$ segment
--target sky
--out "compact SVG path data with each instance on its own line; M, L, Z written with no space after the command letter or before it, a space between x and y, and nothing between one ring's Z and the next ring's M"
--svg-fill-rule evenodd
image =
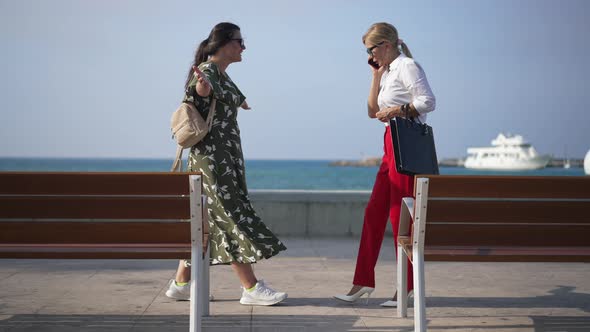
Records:
M245 159L356 159L382 155L384 124L367 117L366 105L371 75L361 38L372 23L385 21L393 24L425 72L437 100L436 110L427 119L434 130L438 159L464 157L468 146L486 146L501 132L523 135L541 154L582 159L590 147L590 109L587 105L590 73L590 0L469 0L363 1L341 0L258 1L118 0L0 0L0 157L174 158L176 148L170 132L170 116L182 100L184 81L197 47L216 23L227 21L240 25L246 46L242 62L230 65L227 72L245 95L252 110L240 110L239 120Z

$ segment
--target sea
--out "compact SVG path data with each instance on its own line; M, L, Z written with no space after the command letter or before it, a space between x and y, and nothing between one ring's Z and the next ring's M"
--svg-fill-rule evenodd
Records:
M330 166L331 160L246 160L246 181L249 189L311 190L371 190L379 167ZM90 158L14 158L0 157L0 171L64 171L97 172L169 172L172 163L172 159L144 159ZM573 167L568 169L556 167L550 167L538 170L513 172L506 172L478 171L466 169L462 167L440 167L440 173L451 175L508 175L531 176L585 176L583 168Z

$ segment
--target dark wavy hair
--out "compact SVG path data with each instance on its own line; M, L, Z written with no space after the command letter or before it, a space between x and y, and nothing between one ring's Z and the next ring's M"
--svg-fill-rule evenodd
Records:
M199 45L195 53L194 60L189 69L185 85L185 90L188 89L189 84L193 76L193 66L197 66L208 59L209 56L213 55L222 47L230 42L233 38L236 32L240 31L239 26L228 22L223 22L214 26L207 39L203 40Z

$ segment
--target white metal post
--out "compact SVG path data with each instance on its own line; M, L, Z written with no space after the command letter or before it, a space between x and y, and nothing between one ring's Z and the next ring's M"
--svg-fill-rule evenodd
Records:
M400 213L400 219L398 233L397 260L397 290L398 302L397 311L398 317L407 317L407 289L408 257L404 249L399 242L399 236L408 236L411 228L410 226L410 222L413 215L413 198L409 197L404 197L402 201Z
M202 200L201 202L202 190L202 177L199 175L190 175L190 185L191 233L191 279L198 282L191 282L190 290L191 294L190 309L190 317L189 332L201 332L201 319L203 311L203 300L199 293L199 289L198 285L201 274L203 262L202 255L203 229Z
M415 332L426 332L425 286L424 261L424 246L426 222L426 216L428 197L428 178L418 178L416 182L416 195L415 216L413 228L413 268L414 274L413 278L414 282L414 316Z
M203 305L203 310L202 312L203 316L210 316L210 303L209 299L210 289L210 275L209 271L210 263L210 248L207 244L207 250L204 255L203 258L202 272L198 279L197 279L200 284L201 293L201 298ZM203 223L208 223L208 216L207 197L204 195L202 195L202 217Z
M425 294L424 287L425 289L424 266L424 256L417 253L420 250L414 249L414 253L413 268L414 274L413 278L414 282L414 316L415 332L422 332L426 331L426 323L425 300Z
M407 272L408 266L407 262L408 258L402 246L398 242L397 253L397 286L398 304L397 311L398 317L407 317Z

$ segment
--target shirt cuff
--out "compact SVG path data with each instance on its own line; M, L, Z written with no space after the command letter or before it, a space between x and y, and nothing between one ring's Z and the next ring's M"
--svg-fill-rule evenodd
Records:
M414 107L419 114L425 114L430 112L434 110L434 106L435 106L433 101L428 101L426 102L419 99L413 99L412 103Z

